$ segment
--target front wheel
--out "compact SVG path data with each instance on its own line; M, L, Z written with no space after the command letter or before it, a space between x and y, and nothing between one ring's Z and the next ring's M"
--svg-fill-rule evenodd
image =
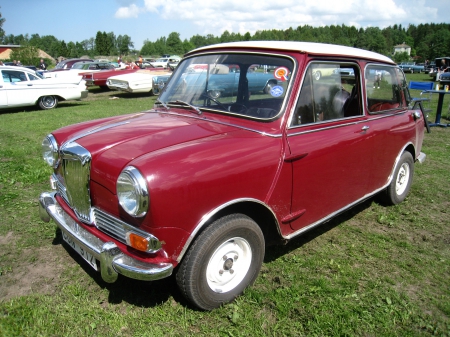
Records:
M177 284L185 297L200 309L211 310L231 301L242 293L246 287L253 283L258 274L264 258L265 246L263 234L259 226L250 218L241 214L232 214L219 219L205 229L194 242L181 263L176 275Z
M411 187L413 177L414 169L414 163L413 156L408 152L404 152L401 157L394 171L393 179L386 189L384 195L384 201L392 205L398 204L404 200L408 194Z
M51 108L56 108L57 104L58 104L58 100L56 96L44 96L40 98L38 102L40 108L44 110L53 109Z

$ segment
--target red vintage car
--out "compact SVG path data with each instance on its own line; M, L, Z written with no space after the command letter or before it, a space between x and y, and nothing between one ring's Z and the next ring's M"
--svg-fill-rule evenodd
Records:
M109 282L114 282L120 274L131 278L150 281L167 277L174 272L179 287L188 300L201 309L210 310L232 300L255 280L263 262L266 245L290 240L370 197L380 194L387 204L398 204L408 196L412 182L415 162L422 162L426 156L421 151L426 121L420 109L410 105L411 99L404 73L387 57L368 51L335 45L297 42L274 42L262 41L212 45L188 52L166 84L153 109L141 112L68 126L51 133L43 141L43 158L54 170L51 180L52 191L40 195L40 213L43 220L53 219L61 230L63 239ZM267 90L252 92L249 85L250 71L252 76L272 74L274 82ZM232 64L238 80L228 81L229 74L221 74L222 69L229 69ZM314 77L318 70L331 68L335 76ZM217 97L209 93L222 86L227 94ZM341 76L340 69L352 69L353 76ZM194 73L186 71L199 64L207 66Z
M96 72L84 73L82 77L86 82L86 86L90 87L93 86L98 86L103 89L109 89L106 83L108 78L112 76L115 76L120 74L124 74L136 72L140 67L136 67L134 68L118 68Z

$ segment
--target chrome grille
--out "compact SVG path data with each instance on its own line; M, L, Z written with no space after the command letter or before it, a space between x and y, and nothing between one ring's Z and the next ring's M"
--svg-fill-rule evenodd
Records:
M112 236L121 242L126 243L126 231L130 226L118 219L98 209L94 208L93 213L95 221L95 226L100 230Z
M58 182L58 190L66 201L74 211L80 220L87 223L93 222L90 215L91 211L91 205L89 185L91 156L90 153L84 148L75 142L71 142L63 146L60 151L61 157L61 174L64 179L64 183Z

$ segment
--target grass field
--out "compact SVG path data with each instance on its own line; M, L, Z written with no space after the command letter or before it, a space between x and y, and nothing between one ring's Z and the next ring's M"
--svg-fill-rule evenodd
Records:
M44 223L39 219L37 198L41 192L49 190L48 178L51 172L41 158L40 144L46 134L62 126L91 119L145 110L152 107L155 98L91 89L88 98L79 102L63 102L56 110L42 111L32 108L0 111L0 336L297 336L450 336L450 128L433 128L431 133L425 135L423 150L427 155L425 164L417 164L412 189L406 201L394 207L384 207L371 198L329 222L284 246L269 247L259 276L254 285L235 301L211 312L202 312L191 307L178 291L173 277L149 283L120 278L115 284L108 284L63 243L54 223ZM429 81L428 74L407 74L408 80ZM450 94L445 99L443 116L447 116ZM436 110L437 98L434 94L432 108ZM429 119L434 120L433 112Z

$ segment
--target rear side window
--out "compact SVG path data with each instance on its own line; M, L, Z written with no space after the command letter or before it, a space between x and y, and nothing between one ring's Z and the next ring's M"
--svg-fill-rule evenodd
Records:
M25 73L21 71L15 71L7 70L3 70L2 73L3 81L6 82L13 82L13 83L17 82L26 81L28 80Z
M358 116L362 114L360 94L360 73L359 68L356 64L321 62L313 62L308 67L304 77L302 87L295 111L294 115L291 121L291 126L303 125L307 124L324 122L334 120L350 117Z
M406 81L403 74L394 67L379 65L370 65L366 67L365 74L365 81L367 101L367 105L370 113L376 113L400 108L404 106L404 94L406 85Z

